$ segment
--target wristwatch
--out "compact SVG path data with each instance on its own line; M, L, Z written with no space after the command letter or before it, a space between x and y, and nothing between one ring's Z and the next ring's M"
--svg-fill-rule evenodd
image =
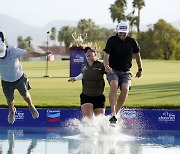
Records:
M140 68L137 70L141 72L142 70L142 68Z

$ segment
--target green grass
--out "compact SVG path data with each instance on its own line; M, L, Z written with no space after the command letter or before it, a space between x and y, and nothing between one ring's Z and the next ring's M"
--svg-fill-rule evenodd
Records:
M149 108L180 108L180 61L167 61L147 60L143 60L143 76L138 79L133 76L132 85L132 89L129 94L128 99L124 106L128 107ZM38 107L79 107L79 96L81 92L81 80L73 83L68 83L67 81L69 77L69 61L57 61L55 62L49 62L48 73L51 77L47 78L43 77L46 73L46 62L24 62L22 63L25 74L29 77L30 83L32 87L30 91L32 98L34 104ZM15 93L15 105L19 107L26 107L27 105L17 91ZM2 89L1 87L0 107L7 107L5 98L2 93ZM109 90L109 86L106 80L105 94L107 107L109 105L108 96ZM132 73L135 75L137 68L134 60L133 62Z

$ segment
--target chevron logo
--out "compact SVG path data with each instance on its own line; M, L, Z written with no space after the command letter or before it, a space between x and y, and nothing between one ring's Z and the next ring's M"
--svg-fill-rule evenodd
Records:
M53 122L51 123L56 122L60 121L60 111L58 110L47 110L47 116L46 120L49 122Z

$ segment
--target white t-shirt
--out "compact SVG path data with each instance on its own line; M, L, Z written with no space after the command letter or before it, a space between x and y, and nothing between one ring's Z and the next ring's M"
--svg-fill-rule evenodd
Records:
M27 52L28 51L18 48L16 48L12 46L8 46L6 56L4 58L0 58L0 71L1 79L8 82L13 82L19 79L23 74L22 66L19 60L19 56L20 57L24 56Z

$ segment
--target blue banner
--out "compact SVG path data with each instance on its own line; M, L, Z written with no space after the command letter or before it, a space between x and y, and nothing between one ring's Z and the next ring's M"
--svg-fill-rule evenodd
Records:
M70 50L70 77L74 77L80 74L81 72L81 70L82 64L86 63L86 59L85 55L84 50Z
M3 126L13 126L32 127L54 127L63 126L66 122L67 121L72 118L76 118L75 117L80 119L81 114L81 110L77 109L68 109L50 108L49 109L45 108L37 109L40 115L38 119L33 119L31 113L28 108L16 108L15 118L15 122L13 125L8 123L8 117L9 109L5 108L0 108L0 127Z
M119 123L121 128L122 126L126 129L141 130L180 130L180 109L140 109L122 108L118 118L121 122ZM37 110L39 111L40 117L37 119L33 119L29 109L25 108L17 108L15 115L15 119L16 119L15 123L13 125L8 123L8 114L9 110L6 108L0 108L0 127L9 126L33 127L57 127L66 125L66 124L69 120L74 118L81 119L82 117L81 109L79 108L38 108ZM110 114L110 108L106 109L106 115Z
M176 109L132 109L126 108L128 109L122 109L120 113L120 117L122 121L123 125L124 128L128 129L132 129L143 130L143 129L148 130L180 130L180 120L179 113L180 115L180 110Z

